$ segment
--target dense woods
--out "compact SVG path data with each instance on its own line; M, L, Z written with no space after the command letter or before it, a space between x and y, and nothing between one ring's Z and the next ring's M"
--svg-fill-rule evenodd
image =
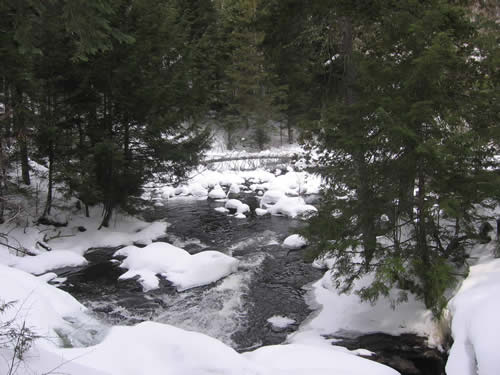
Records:
M325 178L326 186L319 215L312 217L307 236L316 244L313 256L328 251L337 257L335 272L339 286L346 290L363 274L375 272L374 284L358 293L372 301L395 285L420 297L438 314L445 303L444 294L464 265L464 244L477 237L478 205L500 199L498 166L493 163L499 147L499 39L498 7L494 1L392 0L353 1L253 0L22 0L0 0L0 101L3 105L0 120L0 221L7 211L7 168L19 164L23 183L30 185L30 159L35 159L49 168L49 188L42 217L50 216L53 181L61 181L86 206L103 204L102 226L107 226L114 209L127 206L128 202L155 173L164 170L177 178L199 163L201 153L210 145L209 123L224 131L227 149L237 147L239 131L251 134L251 146L263 150L276 130L290 143L300 138L320 158L310 165Z

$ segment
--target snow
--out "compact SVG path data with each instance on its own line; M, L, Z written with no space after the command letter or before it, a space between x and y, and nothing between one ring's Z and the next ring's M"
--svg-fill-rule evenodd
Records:
M268 212L266 209L259 208L256 208L255 211L256 215L259 216L263 216L269 213Z
M285 197L285 193L279 190L267 190L262 197L261 201L261 205L264 207L275 204L281 199Z
M304 375L357 375L361 374L380 375L397 375L396 371L388 367L334 348L313 347L297 344L266 346L251 352L240 354L217 340L199 333L186 331L172 326L150 322L145 322L132 327L114 327L103 342L93 347L63 350L64 355L74 359L74 363L93 368L106 373L120 375L164 374L179 375L207 375L211 374L228 375L273 375L277 374Z
M284 316L278 315L276 315L266 320L275 328L283 329L295 323L295 320Z
M222 188L218 183L210 192L208 195L210 199L221 199L226 198L226 194Z
M65 250L55 250L50 252L42 253L36 256L17 257L12 265L17 268L33 274L39 275L51 270L64 267L74 267L86 265L89 262L82 256L73 252Z
M203 198L208 196L208 190L200 184L196 183L195 183L189 186L189 193L193 196L199 198Z
M50 338L52 342L62 344L61 336L71 331L71 326L65 318L69 316L81 317L87 309L69 294L46 283L45 279L36 277L22 271L0 264L0 298L2 302L18 301L13 307L5 311L0 317L1 321L5 322L13 319L15 325L20 326L24 323L39 335Z
M230 199L225 203L225 208L229 210L230 209L236 210L236 217L242 218L246 218L245 217L244 213L249 212L250 212L250 210L249 206L236 199Z
M317 210L314 206L306 204L303 198L299 197L283 197L275 204L267 208L269 213L272 215L283 216L287 216L291 218L300 217L307 217L317 212Z
M244 357L248 358L258 364L271 370L269 374L296 375L360 375L364 374L377 375L396 375L400 373L388 367L343 351L339 351L332 347L319 347L297 344L265 346L252 352L244 353Z
M214 199L225 198L226 194L222 195L223 191L221 187L227 187L227 193L236 195L248 191L248 184L251 191L256 191L260 195L269 190L282 193L280 196L298 196L303 195L318 194L322 185L322 181L320 176L301 171L294 171L291 169L283 175L279 169L274 174L262 169L250 170L226 170L220 171L210 170L200 167L189 175L186 183L175 188L169 185L164 186L151 184L148 185L148 192L143 195L144 199L154 199L158 198L165 199L175 198L177 196L191 196L198 199L203 199L208 196ZM209 196L212 192L213 197Z
M230 187L229 189L229 193L234 194L239 194L241 189L239 185L233 183Z
M428 337L430 345L437 346L442 342L442 332L433 320L432 314L421 301L417 301L412 295L408 295L408 301L398 305L396 309L391 308L391 298L396 299L399 291L394 289L388 297L380 297L373 305L368 302L362 302L357 294L340 294L337 290L331 275L331 271L327 271L321 279L310 286L310 290L306 299L312 308L317 308L316 315L291 336L289 341L300 343L314 341L321 342L325 340L321 336L341 332L359 332L365 334L377 332L383 332L388 334L397 335L404 333L412 333ZM358 289L366 285L370 285L372 280L370 275L356 281L353 290Z
M164 324L149 322L144 322L132 327L118 326L112 327L100 343L86 347L61 348L62 342L41 340L37 340L15 374L24 375L36 373L48 373L57 368L57 373L70 373L74 375L157 375L166 374L177 375L202 374L255 375L296 374L320 375L334 372L340 375L360 374L391 375L397 373L382 365L333 349L318 348L301 345L280 345L265 347L243 355L215 339L200 333L192 332ZM22 271L0 265L0 283L1 295L8 300L23 299L29 307L28 314L20 314L13 310L7 318L22 318L39 333L46 333L52 338L78 328L70 326L67 320L83 314L86 309L68 294ZM8 348L0 348L0 354L4 358L11 358L12 350ZM0 369L5 369L9 362L0 362Z
M10 319L15 317L15 322L25 322L38 333L51 338L51 340L37 340L17 370L16 375L30 375L34 373L49 373L56 369L58 373L70 373L74 375L157 375L166 374L177 375L202 374L255 375L296 374L323 375L334 373L340 375L369 374L392 375L397 373L387 367L332 347L318 347L301 344L288 344L263 347L252 352L241 354L217 340L203 334L188 331L165 324L146 322L131 327L121 326L112 327L96 344L83 333L87 342L75 340L75 334L89 326L89 320L85 313L85 308L70 295L23 271L0 265L0 295L7 301L15 300L23 301L22 309L10 310L2 318ZM128 253L155 247L171 249L171 245L156 243L142 249L130 247L122 252ZM12 348L0 348L0 355L4 358L12 358ZM59 337L63 337L72 344L80 347L62 348L63 342ZM0 371L7 370L8 362L0 362ZM102 327L95 328L91 331L103 331ZM91 345L82 348L81 343ZM231 283L225 287L233 288Z
M304 247L307 246L307 241L305 238L298 234L294 234L290 236L289 236L284 240L283 244L286 248L293 249L299 249Z
M75 362L92 367L106 373L120 375L157 375L168 374L177 375L239 374L243 375L260 374L259 367L219 341L202 334L187 331L167 325L150 322L145 322L132 327L114 327L104 341L94 347L86 349L71 349L66 351L66 355L76 358Z
M498 316L500 309L500 259L493 259L494 247L499 245L495 242L485 245L478 245L473 251L473 255L478 258L477 263L470 267L469 274L454 297L450 301L448 307L453 320L451 325L454 342L451 348L445 372L450 375L497 375L500 368L500 358L498 351L498 337L500 333L500 320Z
M179 292L226 278L216 287L234 289L234 278L239 277L237 259L216 251L206 251L193 255L178 247L164 243L152 243L152 240L165 234L167 223L149 223L123 215L116 215L109 228L96 229L100 216L97 207L92 210L92 218L85 218L79 213L67 211L58 220L68 222L68 226L55 230L45 226L14 229L10 232L22 246L41 255L17 259L0 245L0 263L6 263L20 269L0 265L0 295L2 299L22 301L20 308L0 318L15 318L16 323L26 322L40 334L48 336L51 340L37 340L18 369L17 375L54 372L78 375L133 375L152 374L190 375L217 374L252 375L297 374L324 375L328 374L349 375L359 374L390 375L398 373L385 366L357 357L355 352L339 349L320 337L321 332L330 333L333 326L325 317L333 311L325 308L285 344L263 347L252 352L241 354L215 339L199 333L191 332L165 324L146 322L130 327L115 326L108 331L91 319L82 305L67 293L46 283L58 279L51 272L37 278L21 270L39 274L55 268L82 265L86 262L82 255L91 247L129 245L114 254L125 257L120 265L128 270L120 278L138 277L145 291L159 287L159 276L163 276L175 285ZM165 199L190 195L197 199L222 199L226 197L222 186L234 193L244 190L245 185L252 184L252 190L262 194L262 207L255 210L257 215L268 213L292 217L303 216L317 211L298 196L318 192L321 182L318 177L289 169L285 174L278 171L274 174L263 170L220 172L213 171L193 172L187 184L176 188L168 185L152 187L150 196L154 205L161 207ZM218 211L236 210L235 218L244 218L250 208L239 200L228 200ZM324 290L312 288L318 303L328 304L336 302L335 292L330 288L323 294ZM283 316L272 316L268 321L276 327L285 327L295 321ZM47 244L54 250L50 252L36 248L35 243L43 239L43 234L55 237ZM13 352L8 348L0 348L1 358L11 358ZM143 248L133 246L134 242L147 245ZM5 362L0 362L0 374L4 369ZM88 230L82 233L77 228L82 226ZM74 348L61 348L69 343ZM108 333L105 337L95 332Z
M10 244L19 245L35 253L46 252L36 247L37 242L43 242L52 248L54 254L58 251L72 252L82 256L89 248L104 247L114 247L136 243L145 245L166 234L167 222L148 223L128 215L118 212L114 215L109 227L98 229L101 218L101 207L95 207L90 210L91 217L87 218L80 212L73 212L69 211L65 213L62 221L69 222L66 227L57 228L43 225L23 227L15 225L15 223L0 225L0 232L9 233ZM47 265L53 261L59 267L65 266L61 261L64 257L69 261L69 265L73 265L78 259L63 253L50 256L46 259ZM3 258L9 250L3 246L0 238L0 253L3 253ZM0 259L1 263L10 264L8 260ZM78 227L83 227L87 230L81 233ZM52 239L44 242L44 236Z
M134 246L129 246L117 251L114 256L125 256L125 259L120 266L129 270L125 273L119 279L129 279L137 276L145 291L159 288L159 278L155 275L160 274L170 281L180 291L209 284L214 282L236 271L238 267L238 260L222 253L215 251L205 251L192 255L182 249L167 243L157 242L142 248Z

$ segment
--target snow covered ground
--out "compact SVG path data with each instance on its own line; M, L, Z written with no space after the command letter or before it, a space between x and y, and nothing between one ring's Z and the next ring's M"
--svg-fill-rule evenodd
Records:
M173 245L152 243L154 239L164 235L168 223L147 223L120 213L110 227L97 230L98 210L91 211L91 218L86 218L72 207L55 212L54 218L69 225L57 229L41 225L23 225L13 221L0 226L0 232L9 234L9 242L0 238L0 302L17 301L0 316L1 321L12 327L28 327L45 338L36 340L21 362L15 360L11 343L0 344L0 373L7 373L13 364L18 375L55 372L76 375L209 374L282 374L325 375L398 374L395 370L358 356L366 351L352 351L336 346L334 339L325 339L324 335L348 331L364 333L379 332L398 334L411 332L428 337L431 345L440 346L444 332L420 301L411 298L393 311L390 299L382 298L374 305L360 302L356 295L340 295L335 289L328 269L321 279L309 286L308 301L316 311L283 345L266 346L242 355L216 339L165 324L145 322L132 327L106 327L91 317L83 306L70 295L46 283L54 274L35 277L58 267L83 265L86 261L82 255L91 247L130 245L116 253L125 257L121 265L129 270L121 277L138 277L146 291L158 286L157 274L161 274L182 290L210 283L230 275L238 265L237 260L220 252L210 251L192 255ZM497 375L500 364L496 340L500 331L500 320L497 316L500 309L500 259L493 259L493 243L474 247L473 255L478 260L449 304L452 334L455 339L447 366L447 375ZM316 208L306 204L301 196L318 192L322 183L319 177L300 171L290 170L283 174L263 170L247 171L216 171L202 170L193 174L187 183L181 186L151 186L146 197L161 205L163 200L188 195L198 199L222 200L220 211L232 209L243 219L250 213L247 206L235 198L245 190L261 197L261 206L256 213L294 217L314 214ZM306 244L296 234L286 239L284 245L292 249ZM20 247L39 255L32 257L17 257L10 246ZM269 323L278 327L292 323L286 317L270 317ZM358 280L358 287L371 282L370 277ZM53 249L49 252L36 244L42 241ZM328 266L328 261L318 261L316 266ZM143 249L132 244L148 245Z
M19 301L1 317L13 327L28 327L45 338L35 341L32 347L25 353L22 361L16 360L10 344L0 346L0 372L8 373L14 364L15 375L26 375L52 373L66 373L74 375L123 375L164 374L181 375L226 374L236 375L247 374L264 375L283 374L324 375L334 373L340 375L362 374L391 375L398 373L387 367L332 347L317 347L299 344L267 346L245 354L240 354L218 340L199 333L188 331L165 324L145 322L132 327L115 326L110 328L102 327L86 313L86 309L67 293L26 272L9 267L0 264L0 284L1 296L7 301ZM96 332L108 332L104 337L96 337ZM62 348L70 344L74 348Z
M19 375L55 372L77 375L118 374L229 374L339 374L396 374L395 370L332 347L317 348L295 343L262 348L243 355L217 340L200 333L191 332L165 324L147 322L131 327L106 327L94 319L80 303L67 293L46 283L56 275L43 273L59 267L83 265L86 261L83 255L88 248L109 246L130 245L118 251L116 255L125 256L121 266L128 269L123 278L138 276L145 290L157 287L159 274L165 277L182 290L213 282L228 275L237 268L238 260L213 250L192 255L174 245L150 242L165 233L167 223L146 223L123 214L117 215L110 228L97 229L98 213L96 209L91 212L91 218L87 218L73 208L68 207L55 213L52 218L68 225L54 230L51 226L35 225L20 226L17 222L7 223L1 230L9 234L9 242L0 243L0 298L5 302L18 301L2 315L2 321L13 327L28 327L44 338L36 340L20 362L15 359L12 343L0 346L0 373L12 371ZM233 197L244 191L279 196L278 200L266 203L261 210L275 214L294 216L306 206L299 195L318 192L320 184L319 179L304 172L289 171L283 175L259 170L250 172L221 172L206 171L192 178L189 184L176 188L162 187L162 199L178 195L191 195L197 199L223 199L224 210L233 210L242 217L249 212L249 207ZM17 257L7 245L22 248L39 255L28 257ZM290 212L277 211L282 199L293 199L295 203L289 206ZM49 252L37 245L38 241L52 248ZM142 249L132 244L148 245ZM274 318L273 323L283 325L283 318L277 323ZM27 272L44 276L37 277ZM233 199L226 200L232 194Z
M167 223L163 222L148 223L133 217L118 212L110 227L98 230L100 215L99 209L95 208L91 212L91 217L87 218L81 213L69 211L58 216L69 224L65 227L55 228L51 226L33 224L25 227L13 222L0 225L0 233L9 233L8 239L0 238L0 262L36 274L41 274L54 269L66 266L78 266L87 263L83 256L88 249L98 247L115 247L123 245L142 244L149 244L155 239L165 235ZM17 257L14 250L9 245L16 248L22 248L38 256ZM40 242L51 248L50 252L40 246ZM85 232L80 230L85 227Z
M500 373L500 357L498 340L500 333L500 259L492 257L496 246L500 246L498 242L493 242L488 244L475 246L471 256L477 260L474 265L470 267L469 274L449 304L449 309L452 321L451 328L454 342L449 354L446 371L450 375L495 375Z

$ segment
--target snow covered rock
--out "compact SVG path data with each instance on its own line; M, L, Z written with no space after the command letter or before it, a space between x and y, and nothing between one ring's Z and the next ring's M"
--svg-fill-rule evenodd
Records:
M261 208L265 208L270 205L276 204L279 200L285 197L285 195L282 191L278 190L267 190L262 197L261 202Z
M304 247L307 246L307 241L305 238L298 234L294 234L290 236L289 236L284 240L283 245L285 247L289 249L299 249Z
M234 210L236 211L236 215L241 214L243 214L250 211L250 210L249 206L236 199L231 199L226 202L225 207L226 209L230 210Z
M220 185L217 184L210 192L208 195L210 199L221 199L226 198L226 194Z
M208 196L208 190L200 184L193 184L189 186L189 190L191 195L198 198L203 198L207 196Z
M272 215L278 215L287 216L292 218L299 217L307 217L317 212L317 210L314 206L306 204L302 198L298 197L283 197L275 204L269 207L268 210Z
M175 188L174 193L177 196L185 196L190 194L190 190L188 186L184 185L182 185Z
M175 196L176 194L176 190L174 187L170 186L163 186L161 190L161 194L163 198L164 199L168 199Z
M278 315L276 315L266 320L269 324L270 323L272 328L277 331L281 331L294 324L295 320L284 316Z
M129 279L137 276L145 291L159 288L159 279L156 275L160 274L173 283L179 292L192 288L209 284L218 280L236 271L238 267L238 260L222 253L215 251L205 251L192 255L182 249L163 242L157 242L142 248L129 246L117 251L114 256L126 256L120 267L129 269L126 273L120 276L120 279Z
M255 211L256 215L258 216L262 216L268 214L268 211L265 209L260 208L256 208Z
M230 186L229 191L229 193L232 194L236 195L240 193L240 189L241 190L239 185L234 183Z

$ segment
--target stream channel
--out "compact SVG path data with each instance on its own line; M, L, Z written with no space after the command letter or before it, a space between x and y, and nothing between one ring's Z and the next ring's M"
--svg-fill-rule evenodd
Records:
M192 198L178 198L170 200L162 207L148 208L143 215L148 221L165 220L169 223L165 237L160 240L185 249L192 254L207 250L217 250L237 258L240 262L238 271L211 285L195 288L179 293L164 279L159 289L144 293L140 284L134 280L119 281L118 277L125 272L113 258L113 254L117 249L103 248L91 249L85 256L90 263L84 267L59 270L58 274L68 279L61 287L70 293L93 312L100 320L112 325L131 325L147 320L170 324L182 328L207 334L220 340L241 352L265 345L282 343L312 312L304 297L308 290L307 286L321 277L323 273L303 261L303 251L289 251L281 245L285 237L296 232L305 224L300 220L271 216L258 217L253 213L259 202L256 197L248 195L239 198L252 208L247 219L239 219L214 211L224 203L207 200L196 200ZM377 353L371 358L397 369L403 375L444 375L445 354L425 346L425 340L414 335L392 336L381 334L335 337L349 349L363 348ZM266 320L275 315L280 315L293 319L296 323L284 329L273 328Z

